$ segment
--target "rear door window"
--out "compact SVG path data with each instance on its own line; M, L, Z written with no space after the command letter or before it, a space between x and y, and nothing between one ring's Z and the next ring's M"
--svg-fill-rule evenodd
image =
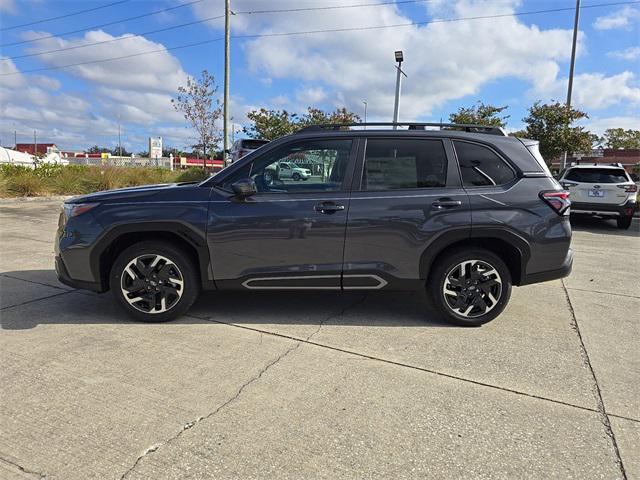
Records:
M363 175L362 189L372 191L424 188L446 187L447 159L442 141L429 139L393 138L369 138L367 142Z
M492 150L481 145L462 141L453 141L460 166L464 186L493 186L506 184L516 178L515 171L501 158Z
M574 168L569 170L565 177L566 180L584 183L623 183L629 181L624 170L623 169L603 168Z

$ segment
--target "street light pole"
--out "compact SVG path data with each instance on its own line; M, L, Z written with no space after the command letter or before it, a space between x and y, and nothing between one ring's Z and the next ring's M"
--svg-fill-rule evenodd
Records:
M367 101L363 100L362 102L364 105L364 123L366 124L367 120L367 108L368 104ZM366 129L366 125L365 125L364 129Z
M223 123L224 121L223 132L223 162L225 166L228 164L229 134L229 96L230 66L230 14L231 16L230 0L225 0L225 43L224 88Z
M393 129L397 129L397 125L399 112L400 88L401 88L401 75L405 75L401 68L401 65L403 61L403 51L395 51L395 59L397 63L396 69L397 69L395 96L394 112L393 121L394 124Z
M118 146L119 156L121 160L122 155L121 142L121 130L120 119L120 115L118 115Z
M576 5L574 23L570 69L568 84L567 99L566 101L567 115L569 115L571 110L571 104L573 83L575 66L575 62L577 41L579 22L580 4L581 0L576 0ZM566 150L563 155L562 168L563 171L566 167L568 153ZM567 117L567 128L569 120Z

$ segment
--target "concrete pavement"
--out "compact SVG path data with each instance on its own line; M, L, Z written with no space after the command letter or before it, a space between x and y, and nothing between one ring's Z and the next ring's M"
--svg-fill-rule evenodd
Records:
M0 478L197 478L608 478L640 478L640 326L640 286L638 282L640 238L637 220L630 231L620 232L610 223L582 219L574 227L575 268L569 279L514 289L510 305L499 319L481 328L467 329L445 325L425 309L423 295L398 293L341 294L275 293L215 293L200 299L186 318L167 324L148 325L128 322L109 296L71 290L58 283L52 270L52 242L60 201L0 201L0 392Z

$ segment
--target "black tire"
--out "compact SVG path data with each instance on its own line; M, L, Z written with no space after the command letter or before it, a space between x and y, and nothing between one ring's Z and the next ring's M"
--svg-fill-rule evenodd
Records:
M616 219L617 223L617 227L620 229L629 229L632 223L633 217L634 216L622 216L624 217L619 217Z
M165 242L151 241L144 241L133 245L125 250L118 256L111 269L109 282L111 291L117 302L134 319L145 322L163 322L172 320L186 313L198 296L200 288L200 283L196 268L192 259L184 251ZM134 266L135 281L130 275L126 277L125 268L136 258L141 258L143 270ZM127 294L132 298L141 298L134 307L125 297L124 287L127 282L132 290ZM156 255L162 257L155 268L151 266ZM163 289L156 292L146 292L151 288ZM142 311L156 308L156 313ZM151 306L151 298L155 299L155 304ZM183 281L181 286L175 282ZM164 305L160 303L165 296ZM164 307L168 308L164 311L160 311Z
M497 317L505 308L510 298L512 283L510 272L503 260L492 252L485 249L472 247L452 251L437 259L429 275L427 286L427 293L436 312L446 321L456 325L472 327L479 326L489 322ZM474 266L464 268L470 272L475 268L479 269L474 273L470 273L468 278L452 279L448 282L461 282L459 286L448 283L447 287L462 292L456 296L444 294L445 283L450 275L455 275L455 271L461 271L460 263L474 259L480 261ZM474 305L467 316L453 308L451 304L458 305L458 301L462 306L458 310L466 309L472 304ZM492 267L498 274L485 276L488 270L487 266ZM489 301L490 305L486 305L488 297L486 290L491 293L496 302ZM474 303L485 304L486 313L482 313L482 308ZM475 285L472 276L476 276ZM477 300L478 295L483 298Z
M297 173L293 173L292 178L295 181L300 181L301 177L299 173L295 172Z

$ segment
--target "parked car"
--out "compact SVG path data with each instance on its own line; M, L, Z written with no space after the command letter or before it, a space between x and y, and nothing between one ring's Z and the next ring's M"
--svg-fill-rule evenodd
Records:
M230 151L231 161L232 163L236 161L250 153L255 150L270 142L266 140L256 139L239 139L234 142Z
M57 275L66 285L101 292L111 290L117 303L137 320L166 322L186 312L202 290L300 290L313 291L426 290L441 318L460 325L476 326L494 319L506 307L513 285L521 286L568 276L572 266L571 235L568 194L552 176L538 151L538 142L507 136L500 128L452 126L445 130L425 130L430 124L411 124L409 130L371 129L337 130L314 126L275 141L250 154L204 182L136 187L75 197L64 203L55 245ZM283 182L268 173L290 155L308 155L323 159L326 174L310 177L307 182Z
M265 175L271 175L270 179L291 179L295 181L306 180L310 178L312 173L310 169L299 167L294 163L282 161L265 170Z
M592 164L590 165L577 165L567 168L560 176L560 181L563 187L570 191L572 204L570 213L578 215L595 215L607 218L615 218L620 229L628 229L631 225L635 211L638 187L620 164L605 165L601 164Z

